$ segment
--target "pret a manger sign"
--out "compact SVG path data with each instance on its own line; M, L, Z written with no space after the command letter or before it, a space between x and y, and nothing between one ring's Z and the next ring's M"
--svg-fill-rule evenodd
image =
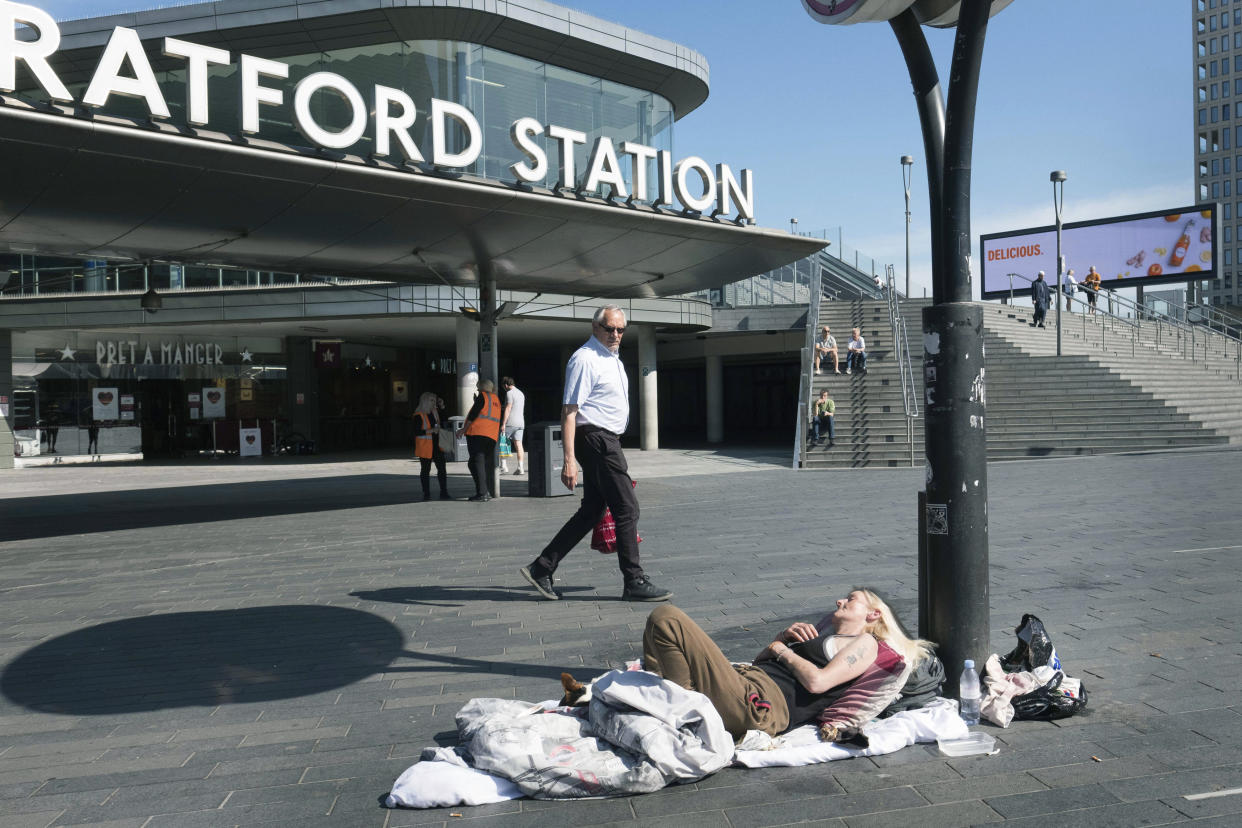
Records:
M470 168L483 152L483 130L471 110L456 102L431 98L425 114L430 126L430 147L419 148L410 132L421 112L404 90L375 84L367 97L346 78L332 72L314 72L286 89L290 65L242 53L234 59L227 50L165 36L162 54L186 61L186 117L191 126L258 135L262 107L283 106L291 94L294 125L313 146L339 150L349 148L367 136L373 138L373 154L399 163L427 163L445 169ZM520 182L542 183L549 174L549 155L539 139L544 135L557 147L557 187L671 206L674 198L689 210L754 219L753 174L748 168L735 174L727 164L712 165L693 155L674 163L669 152L626 140L617 145L606 135L594 139L585 169L576 169L574 148L588 143L586 132L522 116L508 129L516 161L507 168ZM113 94L143 100L152 119L170 119L170 109L135 29L115 27L80 101L75 100L48 61L60 47L61 34L51 15L34 6L0 0L0 92L15 92L18 62L23 64L51 100L102 108ZM209 66L237 66L240 124L213 125L208 93ZM310 102L319 93L337 96L349 111L348 126L331 130L317 122ZM18 38L18 24L29 26L35 37ZM649 163L655 162L655 181L649 180ZM624 165L628 160L630 176L627 184ZM450 132L459 138L450 149Z

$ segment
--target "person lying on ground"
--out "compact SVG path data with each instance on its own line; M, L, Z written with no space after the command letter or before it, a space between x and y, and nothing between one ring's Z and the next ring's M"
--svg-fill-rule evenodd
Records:
M898 671L892 678L898 691L912 668L932 654L933 643L908 637L890 607L870 588L856 588L836 603L836 609L817 623L795 622L756 655L753 664L733 665L711 638L680 609L672 605L660 606L649 615L643 637L643 668L690 690L705 694L720 714L726 729L738 741L752 728L776 736L786 730L818 719L820 714L842 698L853 683L879 660ZM821 738L836 739L838 735L821 728ZM879 711L866 713L867 719Z

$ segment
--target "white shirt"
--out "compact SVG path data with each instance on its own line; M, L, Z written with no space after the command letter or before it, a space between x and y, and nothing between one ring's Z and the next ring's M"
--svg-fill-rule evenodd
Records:
M506 405L511 406L509 414L506 422L506 428L524 428L524 394L515 386L507 390L506 395Z
M591 424L619 435L625 431L629 417L628 380L618 353L614 353L593 336L572 355L567 365L563 404L578 406L576 425Z
M861 335L856 338L851 339L849 343L849 350L865 350L865 340Z

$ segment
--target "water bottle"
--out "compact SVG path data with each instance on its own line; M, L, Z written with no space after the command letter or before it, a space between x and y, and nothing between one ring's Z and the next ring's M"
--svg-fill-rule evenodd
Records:
M961 675L959 686L960 716L965 723L970 726L977 725L980 720L980 710L981 690L980 679L973 660L967 659L964 664L964 669Z

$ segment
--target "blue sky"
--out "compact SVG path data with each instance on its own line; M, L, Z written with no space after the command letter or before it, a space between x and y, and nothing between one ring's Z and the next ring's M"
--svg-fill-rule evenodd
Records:
M930 285L929 227L922 139L904 60L888 24L829 26L812 21L798 0L627 0L623 3L577 0L570 6L688 45L707 56L712 70L709 101L676 124L675 151L755 169L757 215L761 225L786 228L795 216L802 231L843 226L844 243L904 271L904 199L899 158L907 153L916 159L911 198L912 294ZM977 234L1054 223L1049 171L1066 169L1065 222L1194 203L1190 0L1016 0L990 21L981 76L972 170L972 232ZM954 30L925 29L946 92Z
M900 281L904 267L904 203L899 158L907 153L917 159L911 197L912 292L918 296L930 282L928 219L922 140L905 64L888 24L826 26L811 20L797 0L564 0L561 4L690 46L707 57L711 68L711 92L706 104L677 122L675 152L755 170L757 219L761 225L786 229L794 216L802 231L842 228L844 245L896 266ZM989 23L979 95L972 171L972 232L977 234L1053 223L1050 170L1066 169L1064 220L1073 221L1194 203L1190 0L1015 0ZM74 18L159 5L140 0L32 0L58 18ZM953 31L925 29L947 91Z

